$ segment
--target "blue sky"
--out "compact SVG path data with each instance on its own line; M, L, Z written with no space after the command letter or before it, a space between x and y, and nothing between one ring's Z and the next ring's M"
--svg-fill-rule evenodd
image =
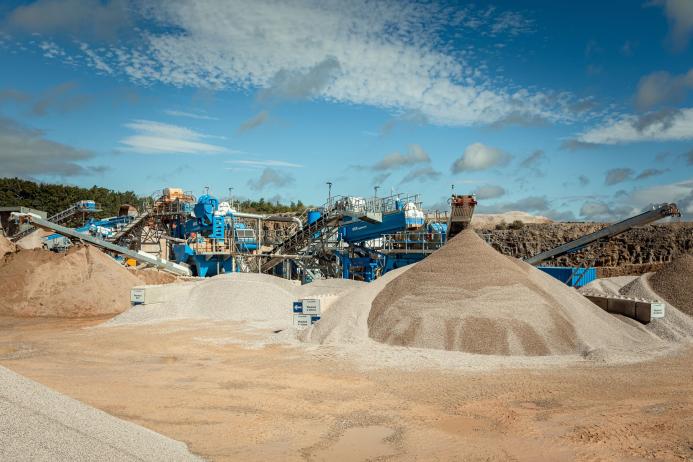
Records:
M558 219L611 220L638 212L652 203L676 201L688 217L693 216L693 0L675 0L590 2L516 1L479 2L291 1L38 0L0 4L0 175L87 186L95 184L145 194L172 185L200 194L205 186L221 197L233 186L235 196L321 204L327 196L326 181L332 181L334 194L371 195L376 184L382 194L391 191L420 193L426 207L443 208L452 184L457 192L477 192L482 212L521 210Z

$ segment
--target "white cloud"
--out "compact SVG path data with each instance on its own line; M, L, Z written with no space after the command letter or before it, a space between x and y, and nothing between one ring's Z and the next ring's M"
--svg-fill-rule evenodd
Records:
M170 109L164 111L165 114L176 117L185 117L200 120L218 120L218 118L198 113Z
M95 52L85 43L80 43L80 48L85 55L89 66L99 71L103 72L107 74L113 74L113 69Z
M136 133L123 139L119 142L128 150L141 153L159 154L164 153L199 154L212 154L228 151L223 147L202 142L201 139L211 137L185 127L146 120L137 120L124 125Z
M413 165L419 163L427 163L431 161L430 157L424 149L419 145L414 144L409 146L408 153L404 154L397 152L387 155L373 166L373 169L381 171L395 169L404 166Z
M400 184L410 183L416 180L420 182L423 182L431 180L437 180L442 174L431 167L427 166L421 168L415 169L408 173L400 182Z
M462 156L455 161L451 168L453 173L459 173L465 171L473 171L484 170L492 167L505 165L510 161L511 156L499 149L487 146L481 143L475 143L468 146L465 150Z
M56 43L51 41L47 41L43 40L45 41L40 42L39 47L44 52L44 56L48 58L64 57L66 54L64 50Z
M655 204L675 202L682 200L693 193L693 178L685 181L675 183L660 185L641 189L637 189L628 194L626 201L639 208L644 208L651 204ZM693 210L690 210L686 213L693 213Z
M494 36L512 36L533 31L533 22L518 13L490 8L480 12L467 8L454 14L444 5L395 2L340 1L336 0L321 2L302 0L287 3L244 0L200 0L193 2L152 1L146 19L161 25L156 31L145 32L145 43L137 49L118 47L109 51L112 68L122 70L133 82L145 84L161 82L169 85L214 88L261 89L261 94L292 98L312 97L330 101L369 105L401 112L418 111L434 124L467 125L493 123L511 116L552 122L572 120L576 117L569 108L573 97L565 93L535 91L499 83L485 73L483 63L473 62L472 52L453 52L444 31L450 28Z
M299 164L276 160L263 160L259 161L249 160L230 160L224 162L234 164L244 167L251 168L274 167L299 168L303 168L303 165Z
M589 145L602 144L617 144L650 141L680 141L693 139L693 107L679 110L672 110L649 113L642 116L628 115L618 117L608 121L601 126L593 128L577 136L573 142Z
M481 200L494 199L503 196L506 192L504 188L500 186L494 185L483 185L476 189L474 193L480 201Z

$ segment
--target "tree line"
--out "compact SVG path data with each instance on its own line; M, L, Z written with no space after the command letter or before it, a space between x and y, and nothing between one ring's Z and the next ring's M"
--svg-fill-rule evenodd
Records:
M129 204L139 208L143 201L135 192L131 191L120 192L94 185L90 188L57 184L43 183L17 178L0 178L0 206L23 206L45 211L51 216L67 208L76 202L83 200L94 200L102 210L94 216L99 217L104 217L117 215L121 204ZM233 204L240 210L259 213L302 213L306 207L300 200L289 204L269 201L261 198L257 200L244 200Z

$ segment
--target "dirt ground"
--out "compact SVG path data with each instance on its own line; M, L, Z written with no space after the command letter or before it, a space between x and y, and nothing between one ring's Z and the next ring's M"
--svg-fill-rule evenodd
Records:
M299 348L278 345L252 349L232 340L252 335L234 323L176 322L161 325L99 329L88 328L100 321L28 320L1 318L0 323L0 363L14 371L107 412L187 443L193 452L211 460L299 460L318 461L363 460L553 460L627 460L693 460L693 349L653 362L617 367L574 366L556 369L470 372L363 370L349 361L339 360L327 347Z

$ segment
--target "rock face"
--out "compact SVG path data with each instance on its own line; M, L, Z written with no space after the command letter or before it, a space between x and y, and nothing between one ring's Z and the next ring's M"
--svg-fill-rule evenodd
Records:
M678 255L693 251L693 222L681 222L659 225L651 225L635 228L611 239L604 244L595 244L579 252L561 257L550 263L557 266L577 266L585 263L591 266L604 267L609 276L615 276L618 271L609 272L606 268L618 267L624 269L629 268L632 275L655 270ZM520 229L510 230L481 229L476 231L497 250L506 255L518 258L526 258L605 227L608 224L586 223L553 223L551 224L527 224Z

